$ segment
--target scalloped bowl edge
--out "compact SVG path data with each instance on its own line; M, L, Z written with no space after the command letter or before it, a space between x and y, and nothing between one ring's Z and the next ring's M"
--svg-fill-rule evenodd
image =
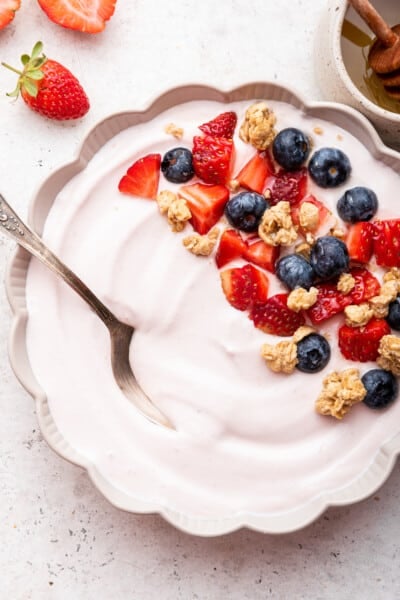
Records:
M93 484L110 503L121 510L140 514L157 513L174 526L187 533L200 536L215 536L230 533L240 528L245 527L264 533L279 534L292 532L308 525L317 518L330 506L348 505L364 499L375 492L384 482L390 474L400 450L400 433L382 446L367 469L345 487L324 493L294 510L273 515L241 512L226 518L200 518L195 515L179 513L172 508L128 496L105 480L90 461L80 454L63 438L52 417L46 396L36 380L29 361L26 343L26 330L28 318L25 295L25 283L31 255L19 246L9 259L5 281L7 294L13 315L9 341L9 358L16 377L35 400L38 422L44 438L50 447L61 457L86 470ZM149 103L147 108L140 111L128 111L112 115L93 127L84 140L74 160L66 164L50 175L41 185L31 201L29 211L29 223L37 233L41 233L48 213L57 194L69 179L83 169L101 146L125 128L148 120L172 106L192 100L215 100L223 103L260 98L288 102L300 110L317 114L321 118L327 119L334 114L336 123L346 128L351 127L353 132L375 157L400 172L400 155L383 145L376 131L365 117L352 108L333 102L306 102L297 93L277 84L268 82L254 82L226 91L203 85L192 84L171 89Z

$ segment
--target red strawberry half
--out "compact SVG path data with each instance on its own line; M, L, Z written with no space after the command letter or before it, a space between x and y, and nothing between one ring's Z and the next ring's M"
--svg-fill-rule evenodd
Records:
M373 361L377 360L379 344L382 337L389 334L391 330L385 319L372 319L364 328L356 328L345 325L340 326L338 334L339 338L339 347L344 357L350 360L362 362Z
M380 283L368 270L360 268L351 270L351 274L355 280L355 285L351 293L345 294L337 289L337 282L329 282L317 284L318 293L317 302L306 312L313 324L318 324L342 312L347 305L354 304L359 304L366 301L379 294L380 288Z
M193 140L193 167L196 175L206 183L213 184L223 184L227 182L229 178L234 158L234 147L232 139L211 136L210 134L203 136L195 136Z
M377 264L384 267L400 267L400 219L394 219L390 220L378 220L373 223L374 229L373 249L376 259Z
M355 286L349 295L353 304L359 304L367 301L379 294L381 286L376 277L369 271L363 268L355 268L350 271L355 280Z
M20 8L21 0L2 0L0 7L0 29L3 29L5 27L14 19L16 11Z
M372 223L368 222L359 222L350 226L346 239L346 244L349 254L349 256L352 261L366 264L370 261L373 251L373 247L374 227Z
M230 304L237 309L242 311L250 309L256 303L262 303L266 301L268 294L269 281L266 275L251 265L246 265L240 268L235 268L223 271L220 274L222 288L227 299Z
M292 205L298 204L305 195L307 191L307 168L302 168L297 171L291 172L281 170L277 175L267 178L266 187L270 192L270 202L274 205L281 201L287 201Z
M288 294L277 294L269 298L263 303L256 303L251 310L249 315L255 326L267 333L280 336L290 336L294 334L297 329L305 323L305 319L301 312L297 313L291 310L287 306L287 302Z
M226 229L221 236L215 259L219 269L228 263L236 259L242 258L247 248L246 242L242 238L238 231L231 229Z
M235 178L239 183L241 187L261 194L265 188L265 183L268 177L272 175L274 171L273 165L269 156L266 152L258 152L246 163Z
M150 154L135 161L120 181L118 187L119 191L126 194L151 199L156 199L158 189L160 173L161 154Z
M39 5L52 21L66 28L76 30L87 33L97 33L103 31L106 23L111 17L115 11L116 0L38 0Z
M235 112L231 111L222 113L212 120L198 127L200 130L207 135L210 135L216 137L232 138L234 133L235 128L237 123L237 116Z
M256 265L273 273L275 272L275 265L280 253L280 247L267 244L262 240L258 240L253 242L249 240L245 251L243 255L243 258Z
M208 185L197 183L190 185L181 187L178 192L179 196L186 200L192 214L191 223L193 227L199 234L204 235L213 227L222 216L226 202L229 198L229 191L224 185Z

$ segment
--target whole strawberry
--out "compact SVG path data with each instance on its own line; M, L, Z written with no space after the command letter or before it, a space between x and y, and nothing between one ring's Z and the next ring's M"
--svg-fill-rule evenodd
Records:
M80 118L88 112L90 105L86 94L76 77L67 69L59 63L46 57L42 52L43 46L39 41L33 48L31 55L22 55L21 60L24 69L20 71L4 63L1 64L11 70L18 73L19 77L16 89L7 96L16 97L20 94L27 105L33 110L51 119L62 120L67 120Z

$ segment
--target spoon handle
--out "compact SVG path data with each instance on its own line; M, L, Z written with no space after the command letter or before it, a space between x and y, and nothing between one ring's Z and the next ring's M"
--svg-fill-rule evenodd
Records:
M30 253L36 257L46 266L58 275L84 299L110 330L117 318L108 309L81 280L78 276L65 265L44 243L39 236L26 225L0 193L0 230L15 240Z
M380 40L385 47L392 47L398 39L397 35L389 26L368 0L349 0L349 2L355 10L367 24L371 30L375 33L376 37Z

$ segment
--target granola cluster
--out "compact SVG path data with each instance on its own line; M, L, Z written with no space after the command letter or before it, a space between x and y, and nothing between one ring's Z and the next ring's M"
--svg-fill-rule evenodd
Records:
M386 335L381 338L379 348L378 350L379 356L376 363L383 369L390 371L396 376L400 376L400 338L393 335Z
M319 211L316 205L310 202L302 202L299 212L299 221L300 225L304 231L309 231L313 232L318 228L319 222Z
M183 138L184 132L183 128L179 127L173 123L170 123L166 125L164 130L166 134L172 135L174 137L179 140Z
M258 230L259 237L267 243L273 246L289 246L295 242L298 236L297 231L292 221L290 203L286 201L281 201L265 211L261 220Z
M265 150L269 147L276 135L275 125L276 123L276 118L272 110L270 110L266 102L262 101L249 106L245 114L245 118L240 128L239 135L242 140L246 143L249 143L258 150Z
M315 407L316 411L322 415L329 415L341 420L354 404L361 402L365 397L367 392L360 378L358 369L351 368L340 372L333 372L326 377L323 381L323 388L316 402Z
M165 190L158 193L157 200L158 206L161 214L165 214L172 231L175 232L181 232L185 228L186 224L192 217L190 210L185 199L179 198L175 193Z
M206 235L194 234L188 236L183 239L183 244L188 251L195 255L200 256L209 256L212 252L215 246L219 236L219 229L215 227L209 231Z
M312 286L309 290L299 287L291 291L288 297L287 302L287 307L296 312L298 312L302 310L306 310L313 306L317 300L318 294L318 289Z

